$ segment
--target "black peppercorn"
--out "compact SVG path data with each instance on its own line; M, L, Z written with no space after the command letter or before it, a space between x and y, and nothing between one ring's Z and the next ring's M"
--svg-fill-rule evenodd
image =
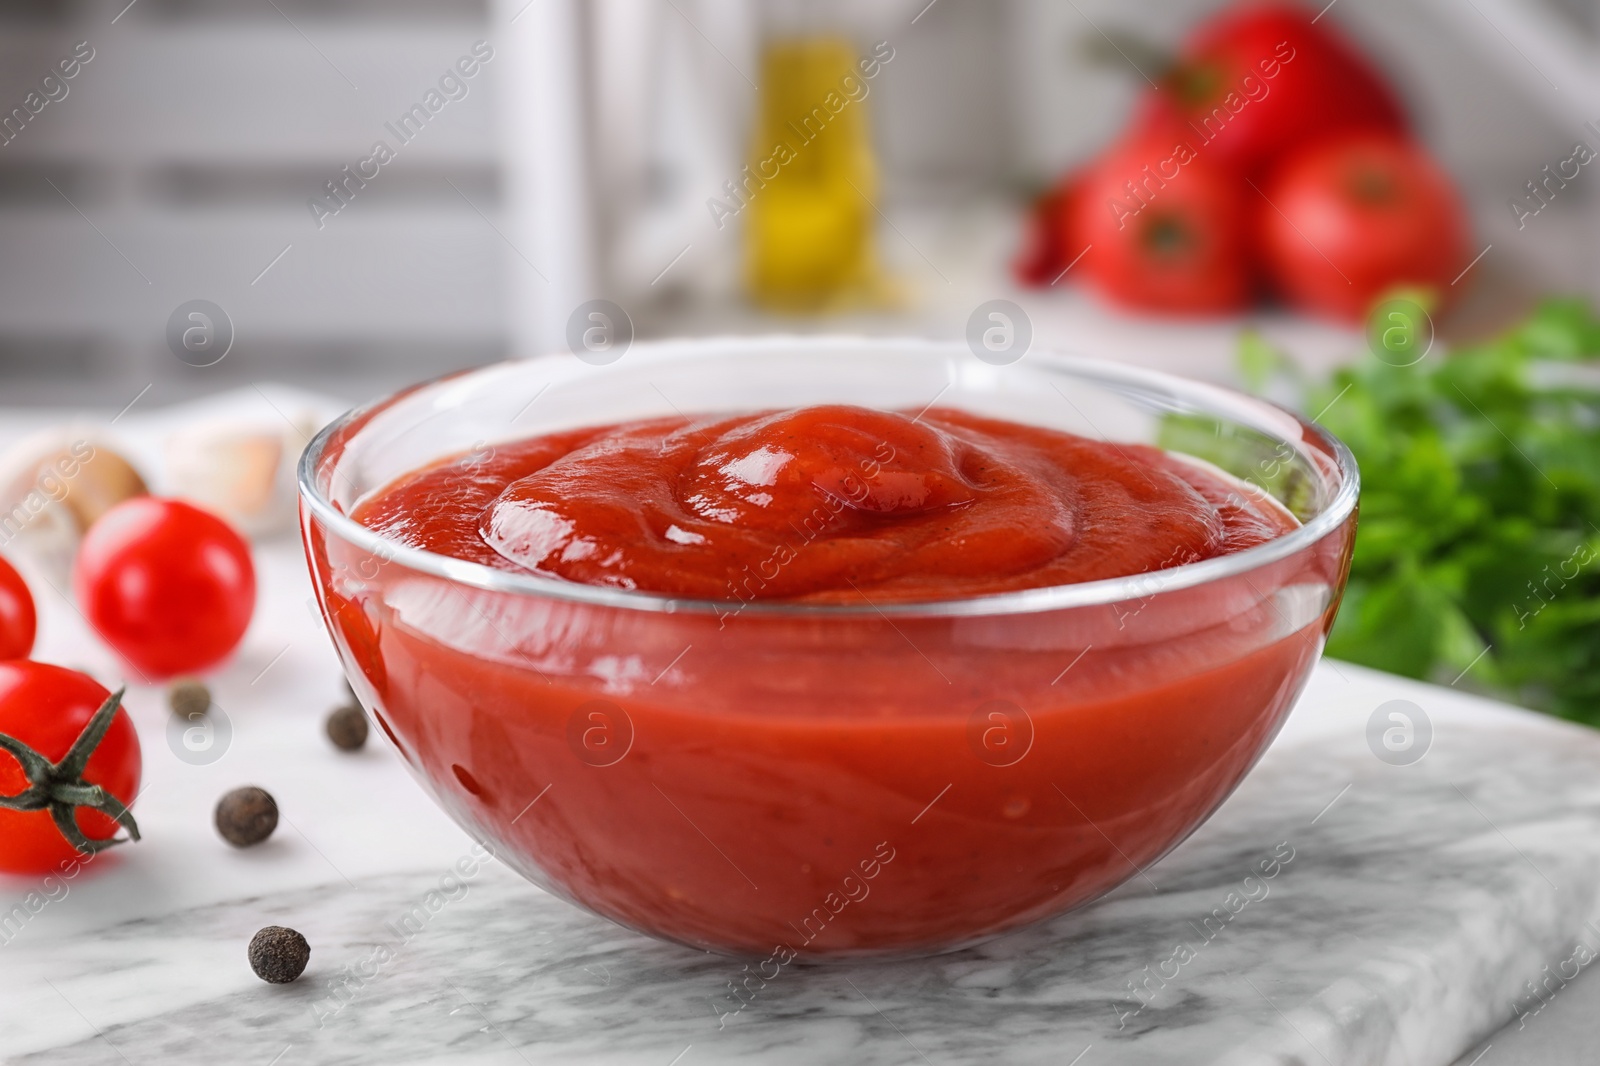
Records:
M209 689L200 681L193 679L183 679L174 683L170 688L168 694L169 704L174 714L181 718L192 719L207 712L213 703Z
M326 718L325 727L327 735L336 747L346 751L355 751L363 747L368 737L369 726L363 710L359 706L347 705L336 709Z
M266 840L275 830L278 820L278 808L272 796L258 787L242 787L225 794L218 803L215 812L215 822L218 832L231 844L237 847L248 847Z
M248 958L252 969L257 976L270 983L281 984L292 982L303 973L309 961L310 947L303 935L292 929L280 926L266 926L255 934L248 947Z

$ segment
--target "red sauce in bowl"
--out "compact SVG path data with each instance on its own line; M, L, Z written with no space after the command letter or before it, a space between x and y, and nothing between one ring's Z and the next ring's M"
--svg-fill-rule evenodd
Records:
M579 430L487 448L413 472L364 500L352 517L392 541L500 569L613 588L725 602L727 610L646 610L464 585L361 550L311 519L307 543L340 651L380 724L440 802L529 878L618 922L686 944L759 956L762 986L793 957L933 951L967 944L1091 900L1145 869L1201 822L1232 790L1274 734L1318 655L1348 560L1349 527L1275 562L1183 590L1132 590L1123 603L1017 613L907 614L896 606L1152 572L1257 546L1297 527L1277 504L1206 466L1141 445L1108 443L940 408L917 417L837 406L715 419L666 419ZM745 611L752 604L870 604L851 613ZM726 1011L756 994L747 980Z
M1294 527L1294 519L1265 497L1200 466L1144 445L1118 444L944 409L911 416L847 406L825 406L707 421L674 418L601 427L502 445L413 474L361 505L356 520L400 543L474 561L584 583L697 599L891 602L954 599L1142 573L1251 548Z

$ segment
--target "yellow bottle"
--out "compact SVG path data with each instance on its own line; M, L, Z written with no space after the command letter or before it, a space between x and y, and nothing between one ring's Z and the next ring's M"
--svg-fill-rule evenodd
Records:
M746 201L746 281L753 300L766 308L787 312L839 310L882 303L888 292L878 264L875 241L878 182L865 107L872 83L863 75L855 45L840 36L786 38L769 41L762 50L756 128L750 162L739 191Z

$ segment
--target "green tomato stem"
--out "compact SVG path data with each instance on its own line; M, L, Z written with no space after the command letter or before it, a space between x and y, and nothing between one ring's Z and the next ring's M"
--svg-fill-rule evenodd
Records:
M90 758L104 738L120 706L125 690L120 688L100 706L60 761L54 764L28 745L0 732L0 748L16 758L30 785L17 795L0 796L0 808L19 811L48 810L61 835L80 853L91 855L117 844L141 839L137 824L125 804L101 786L85 781L82 776ZM107 815L127 830L128 837L99 840L89 839L76 824L77 808L88 808Z

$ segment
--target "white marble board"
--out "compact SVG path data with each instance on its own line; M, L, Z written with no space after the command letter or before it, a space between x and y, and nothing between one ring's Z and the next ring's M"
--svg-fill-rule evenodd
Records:
M1322 663L1285 731L1235 796L1183 846L1097 905L971 951L907 963L788 968L737 1014L726 995L742 964L649 940L573 909L491 862L449 894L409 938L395 924L421 907L472 842L429 803L377 735L357 757L337 753L321 735L321 718L342 694L338 668L313 615L297 542L287 538L260 546L263 605L243 651L214 685L233 732L225 755L206 766L180 760L166 742L167 714L158 691L134 687L128 701L145 746L147 786L136 809L147 840L110 854L0 936L0 1055L9 1063L592 1063L685 1066L726 1062L920 1064L1447 1064L1517 1013L1538 1017L1534 983L1584 966L1600 937L1600 735L1469 696L1333 662ZM238 784L261 784L277 795L285 820L271 842L249 852L227 848L210 827L215 797ZM293 986L266 986L248 970L244 945L259 926L276 923L300 928L314 945L310 970ZM1433 729L1426 757L1405 766L1378 758L1367 736L1371 713L1393 699L1421 707ZM84 634L77 616L47 591L40 657L89 667L111 681L114 665ZM0 918L44 887L34 880L0 877ZM131 440L171 423L171 414L123 426ZM1260 863L1277 858L1275 877L1260 878ZM379 944L395 957L375 965Z

